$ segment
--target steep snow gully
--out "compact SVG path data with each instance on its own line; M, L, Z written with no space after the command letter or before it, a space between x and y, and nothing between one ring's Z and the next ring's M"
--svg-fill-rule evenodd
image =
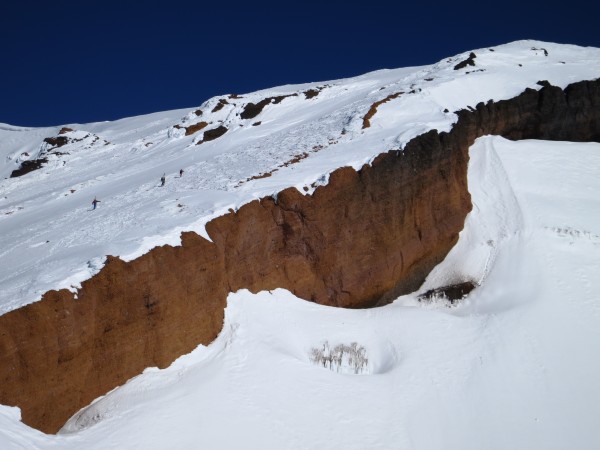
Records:
M321 304L353 308L366 308L386 303L417 288L436 264L442 261L456 242L471 206L467 183L468 149L479 136L498 135L512 140L529 139L584 141L600 141L600 80L576 82L563 90L542 81L540 90L528 89L513 99L477 105L475 109L458 111L458 120L449 133L432 130L411 140L404 149L386 152L358 171L345 167L332 172L328 185L318 187L312 195L302 195L292 187L273 197L259 199L206 224L211 242L192 232L183 233L181 247L161 246L128 263L111 256L99 274L82 283L75 300L73 292L65 290L46 292L42 300L0 316L0 403L20 406L24 423L53 434L80 408L151 366L165 367L200 344L210 344L221 331L227 294L244 288L254 292L284 287L299 297Z

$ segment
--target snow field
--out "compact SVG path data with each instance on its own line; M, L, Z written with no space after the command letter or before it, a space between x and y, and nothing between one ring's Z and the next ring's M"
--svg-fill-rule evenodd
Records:
M229 296L224 329L215 342L180 358L165 370L149 369L77 413L57 436L46 436L19 423L15 408L0 407L0 448L76 449L255 448L507 449L594 449L600 445L600 432L595 422L600 413L599 363L594 357L600 350L600 305L598 301L600 258L599 190L600 144L530 141L512 142L496 137L480 138L470 151L469 184L475 206L455 248L430 276L421 291L442 281L466 277L482 284L462 303L452 308L447 303L420 304L413 293L379 309L343 310L308 303L283 290L253 294L243 290ZM340 373L311 363L310 351L326 341L333 345L356 342L365 348L370 371L359 375Z

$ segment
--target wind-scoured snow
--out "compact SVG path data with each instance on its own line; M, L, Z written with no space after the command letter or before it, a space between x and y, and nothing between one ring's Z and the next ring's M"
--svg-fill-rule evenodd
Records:
M34 129L0 124L0 301L0 314L40 299L42 294L51 289L74 289L100 269L108 253L130 261L160 244L179 245L181 232L191 230L208 237L203 228L207 221L256 198L272 195L291 185L306 193L327 182L329 173L340 166L360 167L382 152L403 147L410 139L430 129L449 130L456 119L454 111L476 105L480 101L508 99L528 88L541 88L536 82L543 79L562 88L575 81L600 77L600 49L522 40L514 43L475 51L475 65L454 71L455 66L468 57L468 52L430 66L380 71L349 79L275 88L248 94L218 96L197 107L101 123L63 125L73 131L61 131L63 126ZM267 104L255 118L241 119L246 104L277 96L287 96L277 103ZM25 161L42 158L48 159L41 168L16 178L7 178ZM402 94L378 107L369 128L363 128L363 119L373 104L397 92ZM228 132L214 140L202 142L206 131L225 126ZM67 137L68 143L55 149L43 140L59 136ZM202 130L185 137L185 128L203 121L209 124ZM94 196L101 201L96 211L90 209ZM165 187L159 187L163 172L167 179ZM311 98L305 93L311 89L319 92Z
M297 298L284 289L254 294L242 291L229 295L224 329L215 342L178 359L166 370L151 368L77 413L57 436L48 436L20 424L17 408L0 407L0 447L4 449L52 449L277 448L420 449L596 449L600 444L600 430L596 423L600 413L600 363L595 356L600 352L600 279L600 144L534 141L511 142L499 137L484 137L471 148L468 179L474 207L453 251L435 270L421 290L458 276L481 283L461 304L419 303L416 292L384 307L367 310L345 310L317 305ZM363 347L368 362L358 375L315 364L312 354L327 342L330 348L339 345Z

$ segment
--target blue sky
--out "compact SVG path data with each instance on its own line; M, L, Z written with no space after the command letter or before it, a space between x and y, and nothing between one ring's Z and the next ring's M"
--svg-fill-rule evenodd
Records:
M344 78L379 69L429 64L462 51L524 39L532 39L600 47L599 7L592 2L576 0L566 3L536 2L423 2L405 3L401 1L249 1L245 2L131 1L23 1L4 4L0 16L0 38L3 54L0 76L0 122L26 126L41 126L109 120L164 110L196 106L214 95L248 92L278 85Z

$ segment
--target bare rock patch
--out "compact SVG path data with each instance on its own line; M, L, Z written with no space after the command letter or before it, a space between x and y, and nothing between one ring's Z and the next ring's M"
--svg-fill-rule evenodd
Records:
M370 127L370 119L377 113L377 109L380 105L385 103L398 97L405 92L397 92L389 95L385 98L372 104L368 112L363 118L363 124L362 128L365 129Z
M475 61L474 61L476 57L475 53L471 52L466 60L462 61L454 66L454 70L459 70L464 68L468 66L475 66Z

